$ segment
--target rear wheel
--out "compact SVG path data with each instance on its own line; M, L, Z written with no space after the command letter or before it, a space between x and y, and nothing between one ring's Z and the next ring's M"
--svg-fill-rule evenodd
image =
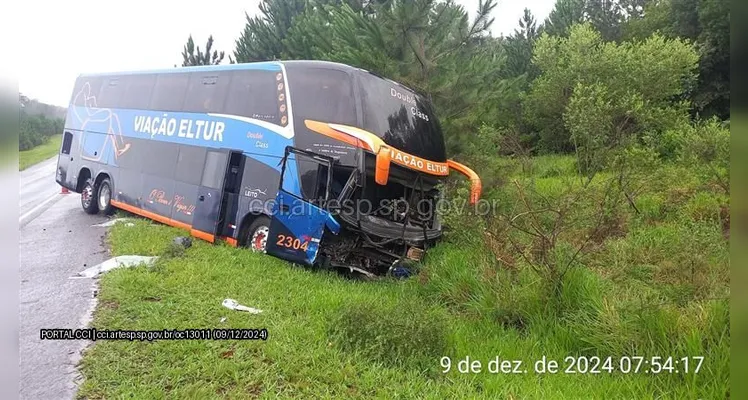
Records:
M85 182L83 188L81 192L81 205L84 211L89 214L96 214L99 210L97 202L95 199L95 195L96 191L92 179L88 178Z
M247 231L247 235L246 246L250 248L254 252L265 253L269 234L270 219L264 216L258 216L250 225Z
M111 204L111 193L112 195L111 184L109 178L104 178L98 186L98 195L97 193L98 208L106 215L110 215L114 213L114 208Z

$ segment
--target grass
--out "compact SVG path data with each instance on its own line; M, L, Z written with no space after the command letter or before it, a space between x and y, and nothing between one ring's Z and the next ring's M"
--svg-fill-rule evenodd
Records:
M62 135L52 135L46 143L33 148L29 150L19 152L19 171L24 170L31 166L48 159L56 155L60 149L62 139Z
M81 364L85 380L77 396L89 399L118 398L505 398L509 399L582 398L729 398L729 258L721 227L713 213L726 199L699 188L700 182L670 180L670 186L640 195L643 213L628 216L623 235L613 235L586 252L581 265L564 276L552 300L543 277L521 262L521 257L501 245L501 238L485 241L481 224L467 219L465 229L452 229L440 245L431 250L419 277L405 281L351 282L331 273L304 270L273 258L222 245L212 245L198 240L183 254L171 250L170 242L184 231L139 219L134 226L114 225L108 239L114 254L164 255L155 266L112 271L103 276L93 326L104 329L268 328L268 341L203 340L139 342L99 341L85 355ZM570 356L611 357L616 365L622 356L666 357L705 356L700 373L659 373L563 373ZM568 158L542 159L535 171L544 190L552 191L563 178L575 172ZM226 297L265 311L257 315L231 311L220 305ZM517 374L488 370L496 358L523 362ZM556 360L561 367L558 373L535 373L536 360ZM480 373L461 373L467 358L481 363ZM669 171L679 177L684 171Z

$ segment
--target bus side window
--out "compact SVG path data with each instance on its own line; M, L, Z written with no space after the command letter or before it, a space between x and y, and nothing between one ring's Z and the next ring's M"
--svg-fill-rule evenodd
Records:
M61 149L61 153L66 155L70 154L73 136L70 132L65 132Z
M208 187L214 189L220 189L223 181L226 168L227 154L222 152L208 151L208 152L203 171L202 182L202 186Z

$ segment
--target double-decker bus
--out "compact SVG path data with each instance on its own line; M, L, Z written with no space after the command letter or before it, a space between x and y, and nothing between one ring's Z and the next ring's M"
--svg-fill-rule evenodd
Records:
M234 246L243 246L300 264L338 268L368 276L409 274L407 260L421 260L425 250L441 237L441 226L434 209L440 197L439 184L453 169L471 179L471 203L481 195L480 179L468 167L447 159L442 131L431 104L424 97L402 85L358 68L336 63L315 61L281 61L81 75L77 78L67 114L55 180L64 187L81 194L81 207L90 214L120 209L189 231L193 236L212 242L222 240Z

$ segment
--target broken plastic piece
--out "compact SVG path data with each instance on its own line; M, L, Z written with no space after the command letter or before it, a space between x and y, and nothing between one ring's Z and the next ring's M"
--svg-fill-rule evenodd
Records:
M144 265L149 266L153 264L158 257L156 256L151 256L125 255L111 258L101 263L86 269L73 276L69 277L72 279L89 278L93 278L105 272L122 267L131 267L139 265Z
M243 311L248 312L253 314L257 314L262 313L262 310L257 309L249 307L239 304L236 300L232 299L225 299L222 303L223 306L230 309L238 311Z
M124 222L132 219L130 218L114 218L102 223L91 225L94 227L109 227L114 225L119 222ZM130 222L127 226L132 226Z

